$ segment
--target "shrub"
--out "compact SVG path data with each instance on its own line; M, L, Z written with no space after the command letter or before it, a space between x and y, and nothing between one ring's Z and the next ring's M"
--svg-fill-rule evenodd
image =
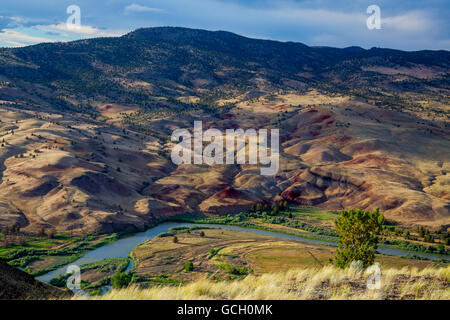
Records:
M194 270L194 266L192 262L190 261L188 261L184 263L184 269L186 272L190 272Z
M208 258L211 258L215 256L219 251L219 249L213 248L211 248L208 253Z
M116 289L127 287L131 281L132 277L133 276L129 273L117 272L111 279L111 283L113 288Z
M224 269L227 273L231 275L240 276L245 275L249 273L249 269L245 266L235 266L228 264L221 264L223 265L218 265L219 267Z
M97 296L102 294L102 289L100 288L96 288L89 290L89 295L92 296Z
M244 266L241 267L233 266L231 268L226 271L229 273L235 275L246 275L248 272L248 268Z
M425 234L424 238L424 242L434 243L434 238L429 234Z

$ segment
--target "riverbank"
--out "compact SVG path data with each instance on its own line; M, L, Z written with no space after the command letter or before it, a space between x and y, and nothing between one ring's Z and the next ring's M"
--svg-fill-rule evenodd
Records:
M164 220L160 220L156 226L150 226L145 232L102 235L79 236L61 235L56 235L51 239L36 237L32 238L23 245L15 245L8 248L0 249L0 256L6 260L12 265L20 268L35 276L39 276L40 280L48 282L53 278L65 272L65 266L70 263L82 265L100 261L109 258L126 258L133 249L143 241L153 238L159 233L167 232L166 225L174 222L176 227L185 224L192 224L205 226L210 225L217 227L236 227L244 229L250 232L261 231L274 233L271 236L288 236L298 240L331 246L336 246L337 238L332 227L337 214L332 211L327 211L311 207L301 207L297 206L278 212L274 215L255 212L240 213L235 215L215 216L200 214L183 215ZM442 245L428 245L412 241L402 240L394 235L399 232L392 226L386 226L383 236L383 240L379 247L378 252L387 255L402 256L406 258L421 260L425 259L437 262L450 261L449 249ZM121 244L110 246L119 240ZM439 252L448 254L440 256ZM101 249L104 245L109 249ZM124 245L127 241L131 245ZM134 263L130 263L133 269Z
M322 267L330 264L330 260L334 258L336 248L317 241L298 241L298 238L290 236L275 236L270 232L259 230L248 230L232 226L222 226L225 228L213 228L209 226L200 227L178 227L145 242L135 248L131 254L136 262L134 273L140 284L151 285L156 281L161 281L162 276L166 282L188 283L200 279L228 280L252 274L260 274L284 271L291 269L301 268ZM400 268L406 266L422 269L430 266L441 267L446 264L404 258L397 256L377 254L376 261L384 268ZM186 263L191 264L188 271L184 268Z
M281 212L276 216L268 216L264 214L245 212L236 215L214 216L199 214L194 214L182 215L163 220L167 222L175 222L201 224L206 225L210 224L235 226L243 228L261 230L299 237L329 243L329 245L336 246L338 239L337 235L332 228L332 219L336 217L329 211L320 211L312 210L308 206L306 212L311 221L315 221L316 226L302 221L305 217L305 211L301 210L297 210ZM416 241L400 240L394 237L390 231L399 232L393 226L387 225L384 232L384 238L379 245L377 252L390 255L399 255L399 251L404 251L404 256L408 256L413 259L427 259L442 262L450 261L450 249L446 248L443 244L435 245L421 243ZM324 216L324 212L329 214Z
M113 234L101 235L73 236L66 234L57 234L49 238L46 236L29 236L28 239L18 244L14 244L4 248L0 248L0 258L8 262L9 265L19 268L34 276L39 276L45 274L70 263L78 259L87 253L96 249L112 243L121 238L119 234L115 233Z
M110 281L112 274L104 272L93 278L89 265L100 265L112 256L124 259L131 257L133 262L125 272L132 270L130 281L144 286L185 284L203 278L222 280L263 272L272 272L300 267L323 266L329 264L329 259L334 257L335 248L330 243L256 229L249 229L227 225L207 225L171 222L173 223L163 223L142 233L134 235L93 251L73 263L79 265L82 270L82 281L89 278L96 281L82 284L88 293L97 294L111 284ZM381 262L383 266L400 268L406 266L419 268L440 267L445 264L426 260L410 259L398 256L405 252L400 252L395 256L377 254L376 261ZM62 267L37 279L48 282L56 278L64 283L66 268ZM195 272L184 272L184 264L188 262L192 263ZM84 274L84 269L88 274L86 278Z

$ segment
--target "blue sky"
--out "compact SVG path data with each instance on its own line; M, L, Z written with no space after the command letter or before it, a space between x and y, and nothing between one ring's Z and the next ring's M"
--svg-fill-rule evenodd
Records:
M103 36L119 36L140 27L168 26L179 26L215 30L224 30L255 38L302 42L308 45L343 47L357 45L365 48L378 47L387 47L406 50L435 49L450 50L450 1L444 0L294 0L102 0L1 0L0 11L0 47L21 46L44 42L66 41ZM366 8L374 3L381 8L381 29L369 30L366 25L367 17ZM68 30L66 21L69 16L65 11L69 5L78 5L81 10L81 28Z

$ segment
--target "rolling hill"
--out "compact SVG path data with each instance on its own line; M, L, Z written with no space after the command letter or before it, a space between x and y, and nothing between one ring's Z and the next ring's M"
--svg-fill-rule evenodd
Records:
M379 206L390 220L407 225L424 225L437 229L448 229L450 225L449 163L450 155L449 127L450 51L426 51L408 52L379 48L367 50L357 47L344 48L312 47L299 43L251 39L227 32L162 27L140 29L118 38L104 38L12 48L0 48L0 225L18 224L27 230L35 231L42 227L59 230L77 230L85 233L143 229L148 225L177 214L197 212L216 214L236 213L256 203L286 200L293 204L310 205L335 210L352 207L372 209ZM256 165L175 165L170 161L171 133L178 128L192 128L194 120L202 120L205 128L280 128L280 170L276 176L261 176Z

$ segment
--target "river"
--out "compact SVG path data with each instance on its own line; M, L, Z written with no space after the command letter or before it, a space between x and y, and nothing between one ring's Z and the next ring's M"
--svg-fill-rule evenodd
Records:
M83 256L69 264L79 266L103 260L107 258L126 258L133 249L140 244L161 234L167 232L174 227L191 227L196 226L214 228L219 228L265 235L307 243L332 246L337 246L337 244L330 242L305 238L301 236L296 236L262 230L226 225L185 223L177 222L167 222L158 225L143 232L137 233L127 237L118 240L112 243L98 248L87 253ZM415 252L398 249L382 247L377 250L378 253L399 256L411 254L425 258L434 259L442 259L450 261L450 256ZM35 278L41 281L47 282L59 275L66 273L66 265L55 270ZM131 261L127 270L131 270L133 266Z

